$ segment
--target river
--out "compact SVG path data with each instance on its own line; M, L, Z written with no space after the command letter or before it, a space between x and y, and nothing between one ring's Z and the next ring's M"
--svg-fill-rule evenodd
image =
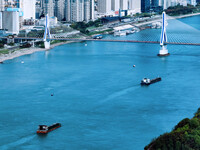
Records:
M87 42L87 46L85 43L73 43L59 46L49 51L36 53L19 57L11 60L5 61L0 67L0 150L14 149L23 150L56 149L61 150L65 149L74 150L141 150L154 138L166 132L168 132L181 120L186 117L191 118L200 105L200 79L200 47L196 46L173 45L169 45L168 48L171 55L164 58L156 57L160 47L158 44L103 42ZM169 40L199 42L198 34L200 29L200 16L195 16L176 20L170 20L169 25L168 34ZM150 40L154 37L159 41L160 29L149 29L124 37L114 37L110 34L104 38L125 39L144 39L146 38ZM40 123L50 125L56 122L60 122L62 127L51 132L45 136L40 136L36 134L37 127ZM141 87L140 82L143 77L154 78L158 76L162 77L162 81L147 87ZM135 69L132 65L136 65Z

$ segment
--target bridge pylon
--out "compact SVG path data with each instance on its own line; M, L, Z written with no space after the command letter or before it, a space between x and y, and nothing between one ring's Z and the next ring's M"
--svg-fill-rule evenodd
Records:
M44 42L45 49L50 49L50 37L51 39L50 28L49 18L48 13L45 17L45 28L43 40Z
M160 50L158 56L168 56L169 55L167 47L167 39L166 28L168 24L167 21L166 14L164 11L162 14L162 28L160 42L161 49Z

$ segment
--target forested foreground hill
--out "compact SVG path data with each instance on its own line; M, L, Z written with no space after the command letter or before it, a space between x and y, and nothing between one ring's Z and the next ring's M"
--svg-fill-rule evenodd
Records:
M191 119L186 118L179 122L170 133L166 133L162 135L156 139L152 141L149 145L145 147L145 150L200 150L200 107L196 113L195 113L193 118Z

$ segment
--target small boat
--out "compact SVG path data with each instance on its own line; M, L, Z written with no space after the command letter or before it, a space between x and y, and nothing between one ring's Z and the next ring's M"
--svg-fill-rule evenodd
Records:
M47 134L47 133L56 129L62 126L61 125L60 123L56 123L50 126L44 125L39 125L39 127L37 131L38 134Z
M101 35L97 35L93 36L93 39L102 39L104 37Z
M132 30L126 30L127 35L128 34L132 34L136 32L134 30L130 31Z
M153 83L155 83L161 81L161 77L157 77L159 78L152 79L152 80L148 78L145 78L141 81L141 85L149 85Z
M119 31L121 30L117 31L114 32L114 36L126 36L127 34L127 32L125 31Z

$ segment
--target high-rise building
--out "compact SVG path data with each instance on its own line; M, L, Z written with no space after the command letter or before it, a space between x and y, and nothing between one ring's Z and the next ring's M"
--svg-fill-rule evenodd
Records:
M90 19L90 1L88 0L84 0L84 19L87 23Z
M151 6L154 7L158 7L159 5L159 0L151 0Z
M114 11L119 11L120 7L120 0L112 0L111 3L111 9Z
M164 0L159 0L159 6L162 7L163 7L164 3Z
M3 11L2 14L2 27L3 29L7 29L7 32L11 34L18 34L19 32L19 12L17 11Z
M180 5L187 6L187 0L178 0L178 2Z
M197 2L196 0L188 0L188 4L195 6L196 6Z
M0 11L4 11L5 0L0 0Z
M141 11L141 0L129 0L128 3L128 8L129 10L133 10L135 14L136 13L140 13Z
M94 0L66 0L65 3L65 15L66 21L71 22L77 22L84 21L88 22L89 20L93 20L94 18Z
M98 11L99 13L108 14L111 12L111 0L98 0Z
M59 21L63 20L64 18L64 16L65 12L64 14L65 10L65 6L64 3L65 5L65 0L55 0L54 15L55 16L56 16Z
M42 3L44 14L47 14L51 17L55 16L54 15L54 0L42 0Z
M2 29L2 12L0 12L0 29Z
M141 11L144 12L149 12L150 10L150 0L141 0Z
M68 22L72 21L71 20L71 0L65 0L65 20Z
M90 0L90 20L94 20L94 8L95 8L94 4L94 0Z
M24 15L23 18L24 19L32 19L30 18L34 19L35 19L36 10L35 12L36 8L36 0L22 0L24 1L20 0L23 2L23 5L21 5L22 10Z
M123 10L127 10L128 8L128 0L120 0L120 9Z
M166 9L171 6L171 0L164 0L163 9Z

